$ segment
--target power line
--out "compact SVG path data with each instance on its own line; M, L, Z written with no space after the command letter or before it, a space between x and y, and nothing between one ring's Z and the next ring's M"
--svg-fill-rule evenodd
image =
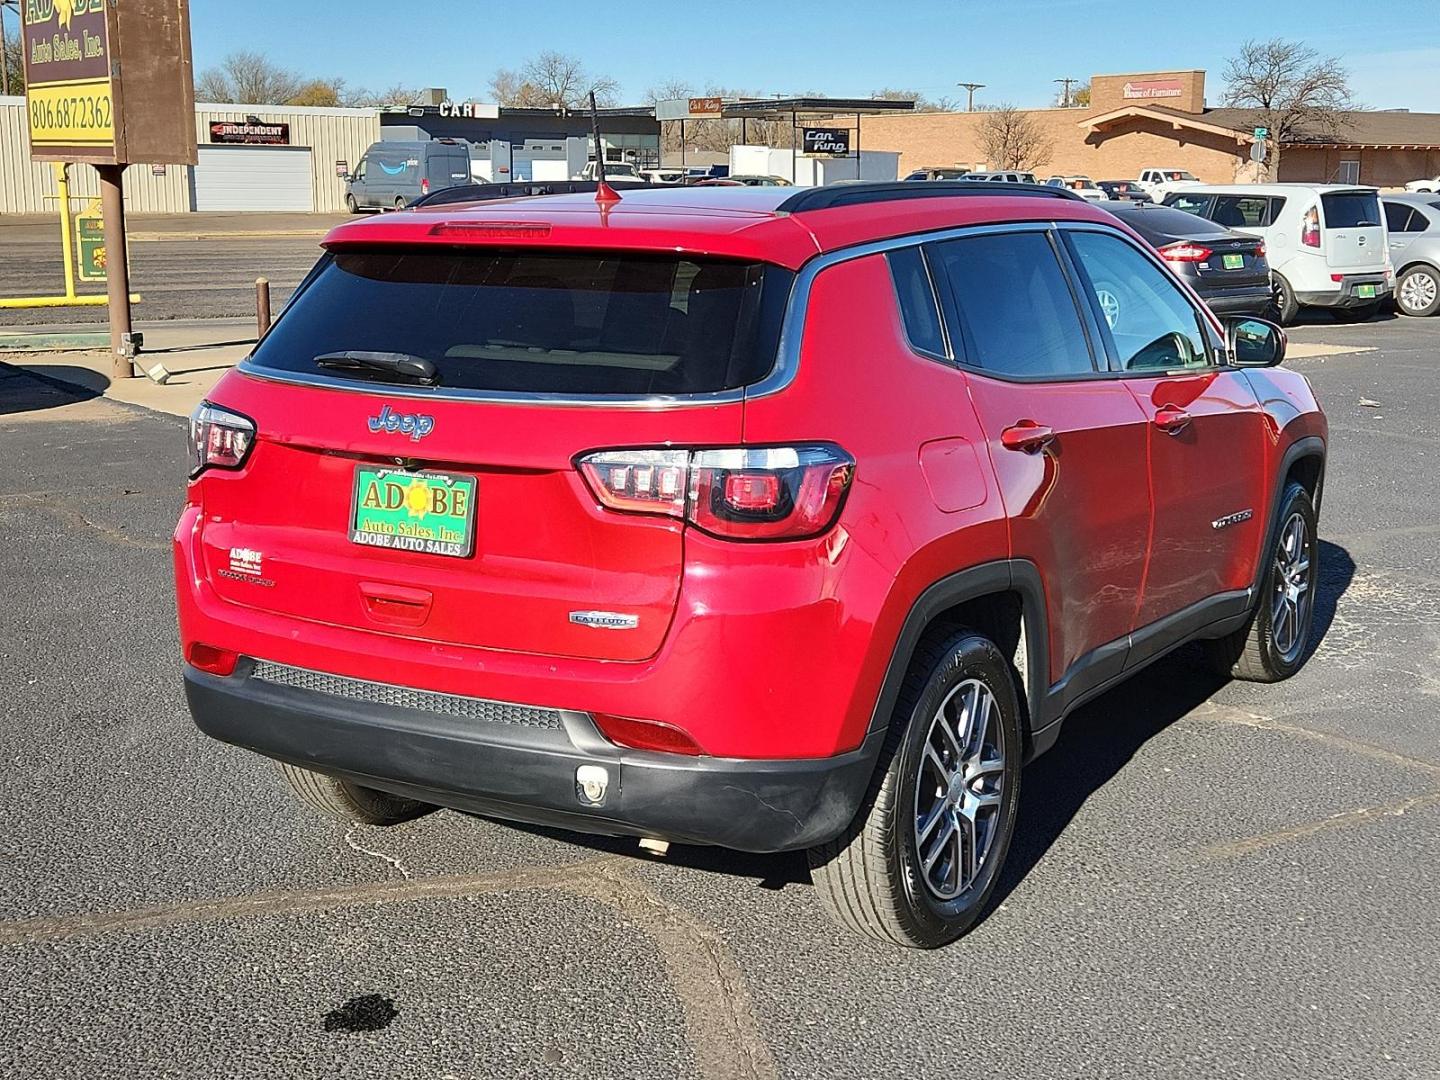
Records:
M1052 81L1063 85L1062 104L1061 108L1071 108L1072 102L1070 87L1082 80L1072 78L1059 78Z

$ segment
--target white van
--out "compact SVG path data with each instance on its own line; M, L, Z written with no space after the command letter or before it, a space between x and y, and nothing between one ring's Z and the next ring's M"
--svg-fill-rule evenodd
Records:
M1327 307L1339 321L1362 321L1372 316L1393 291L1393 267L1389 257L1386 229L1377 189L1344 185L1279 183L1246 185L1189 187L1166 196L1164 204L1202 216L1235 231L1263 238L1275 285L1277 312L1282 325L1293 322L1301 306Z

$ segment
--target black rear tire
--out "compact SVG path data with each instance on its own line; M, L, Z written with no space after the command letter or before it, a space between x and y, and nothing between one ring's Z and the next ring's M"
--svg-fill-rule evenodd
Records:
M434 806L360 785L287 763L279 763L280 770L290 789L301 802L325 815L352 823L371 825L391 825L412 819L433 810Z
M1282 326L1288 326L1293 325L1299 314L1300 306L1291 287L1284 277L1276 272L1273 276L1274 302L1275 320Z
M1282 495L1276 534L1263 554L1266 564L1254 610L1248 623L1225 637L1204 642L1208 662L1218 674L1246 681L1269 683L1285 680L1300 670L1310 653L1319 565L1319 552L1316 515L1310 495L1302 485L1291 481ZM1287 616L1280 616L1277 624L1277 600L1286 587L1284 566L1291 555L1287 543L1287 528L1297 517L1303 526L1303 551L1307 566L1305 598L1294 613L1294 624L1286 627Z
M347 193L345 197L345 203L347 212L352 215L360 214L360 208L358 203L353 194Z
M996 646L981 634L965 630L920 646L904 683L871 787L853 822L837 839L808 850L812 876L822 903L833 921L858 934L905 947L936 948L954 941L972 928L985 910L1009 850L1018 804L1022 742L1019 703L1012 669ZM934 724L960 710L951 730L961 735L950 743ZM941 783L946 756L954 768L950 785ZM920 850L941 856L927 868ZM963 718L983 714L990 719L978 725ZM968 862L971 850L978 854L978 862ZM974 740L964 733L980 730Z

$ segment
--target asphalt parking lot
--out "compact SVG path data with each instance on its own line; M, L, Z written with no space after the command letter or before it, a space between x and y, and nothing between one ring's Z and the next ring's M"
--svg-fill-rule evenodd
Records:
M0 798L8 813L0 848L0 1076L11 1077L867 1077L950 1074L1022 1077L1440 1077L1440 445L1440 318L1336 326L1319 316L1291 339L1364 350L1298 359L1330 414L1333 438L1322 520L1321 643L1304 672L1279 688L1220 683L1182 651L1073 716L1058 747L1026 771L1018 838L992 912L966 940L938 953L902 952L848 937L824 919L801 857L754 857L680 847L657 859L625 844L508 827L446 810L387 830L331 824L293 804L267 762L204 738L187 719L179 679L168 545L184 478L182 421L69 392L0 366L0 699L6 702Z

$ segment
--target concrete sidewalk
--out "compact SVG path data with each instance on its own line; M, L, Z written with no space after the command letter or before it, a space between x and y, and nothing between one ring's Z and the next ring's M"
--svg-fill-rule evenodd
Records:
M144 350L136 362L137 372L162 364L172 375L162 386L142 374L129 379L111 380L108 337L87 326L81 333L73 324L28 328L24 334L0 332L0 361L119 401L178 416L187 416L222 375L250 352L257 331L253 320L213 319L136 324L145 334Z
M321 237L336 225L352 219L346 214L259 212L198 212L181 214L129 214L127 220L130 242L136 243L229 238ZM0 215L0 242L43 241L53 237L60 226L58 214Z

